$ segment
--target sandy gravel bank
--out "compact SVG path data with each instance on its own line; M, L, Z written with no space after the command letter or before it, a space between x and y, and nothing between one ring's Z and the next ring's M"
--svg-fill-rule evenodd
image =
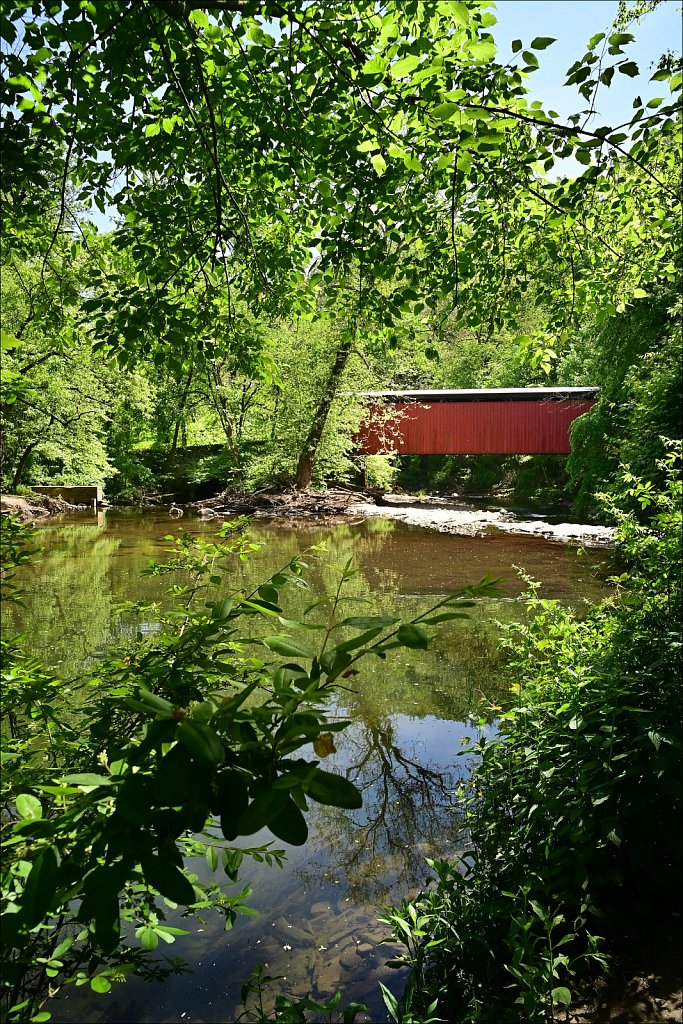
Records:
M411 500L407 495L399 500L393 498L381 504L363 503L354 505L349 511L371 517L378 516L400 520L409 524L421 526L449 533L473 536L481 536L491 529L497 529L509 533L533 535L562 543L580 544L591 547L611 546L614 542L614 529L610 527L563 523L553 525L541 520L535 521L521 520L505 510L489 511L478 510L464 504L442 499L428 498Z

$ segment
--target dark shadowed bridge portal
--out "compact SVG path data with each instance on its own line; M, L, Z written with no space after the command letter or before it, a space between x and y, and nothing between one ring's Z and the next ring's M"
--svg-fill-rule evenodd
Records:
M401 454L449 454L453 455L488 454L568 454L570 450L569 428L573 420L589 410L597 399L598 387L558 387L554 388L532 388L365 392L359 395L368 401L368 413L359 431L358 442L360 449L368 455L395 451Z

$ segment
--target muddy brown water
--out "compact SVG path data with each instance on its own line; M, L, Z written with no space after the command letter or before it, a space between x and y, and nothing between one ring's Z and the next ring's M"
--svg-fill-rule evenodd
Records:
M240 987L259 963L279 979L269 990L325 1000L341 987L344 1001L365 1001L370 1011L358 1020L386 1021L378 981L400 994L402 974L385 966L397 947L379 944L388 929L377 920L383 904L413 894L429 873L424 858L456 852L457 821L452 793L468 762L458 753L477 730L469 716L479 717L483 700L498 700L506 685L499 643L500 627L525 617L524 585L513 566L541 581L540 596L572 603L598 600L609 592L610 551L583 551L529 537L500 534L479 538L452 536L388 520L377 519L339 525L254 521L250 532L260 546L247 563L236 563L235 575L254 582L265 579L294 555L324 541L327 552L310 561L309 584L316 593L331 592L335 577L329 566L352 558L358 570L348 589L350 596L371 599L374 611L410 619L451 590L477 581L486 573L503 577L500 597L480 602L468 620L440 626L427 652L399 651L393 659L364 665L353 690L338 693L331 712L352 722L336 739L337 749L325 766L348 775L364 793L364 808L355 812L314 805L309 814L310 840L300 849L275 841L272 847L287 850L283 869L245 859L238 884L254 886L249 903L260 916L239 918L231 933L210 913L203 922L168 912L168 922L188 929L189 934L152 955L157 959L182 957L188 970L154 984L133 978L100 996L84 988L67 988L50 1006L55 1021L222 1022L235 1020L241 1010ZM138 575L150 559L164 560L165 536L181 528L210 537L220 524L183 518L179 523L158 508L146 513L123 510L52 518L35 531L43 554L20 573L27 607L7 613L5 628L22 628L31 638L31 648L50 668L68 680L137 628L116 610L123 601L158 601L169 579ZM295 593L284 614L293 619L312 595ZM243 845L255 846L273 840L266 829ZM191 868L208 878L208 866L199 860Z

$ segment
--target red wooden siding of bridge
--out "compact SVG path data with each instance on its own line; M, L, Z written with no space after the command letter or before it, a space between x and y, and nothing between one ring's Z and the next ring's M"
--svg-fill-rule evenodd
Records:
M392 401L387 399L370 405L367 418L359 433L358 442L362 452L373 454L394 450L402 454L568 454L570 450L569 428L574 419L588 411L594 403L594 397L557 397L517 400L513 392L508 392L512 397L500 401L492 400L493 393L484 399L448 399L442 392L436 401Z

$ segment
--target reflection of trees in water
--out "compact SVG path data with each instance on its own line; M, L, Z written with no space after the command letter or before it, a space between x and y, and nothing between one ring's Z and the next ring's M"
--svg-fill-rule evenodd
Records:
M4 625L8 632L26 631L30 638L31 652L42 658L47 668L58 672L61 677L70 678L80 673L86 660L109 639L115 601L112 596L109 575L110 565L120 546L120 537L105 533L94 524L57 527L37 534L36 541L45 551L27 565L17 581L25 592L23 598L25 608L9 611Z
M311 859L310 867L300 872L303 881L313 887L319 879L343 875L355 900L376 903L387 897L389 888L407 892L424 876L424 858L452 852L459 825L452 794L460 775L456 769L430 763L426 757L398 743L392 719L388 716L354 722L340 737L340 754L347 765L346 774L358 787L363 795L363 808L357 812L343 812L329 807L317 810L313 840L324 850L324 856Z

